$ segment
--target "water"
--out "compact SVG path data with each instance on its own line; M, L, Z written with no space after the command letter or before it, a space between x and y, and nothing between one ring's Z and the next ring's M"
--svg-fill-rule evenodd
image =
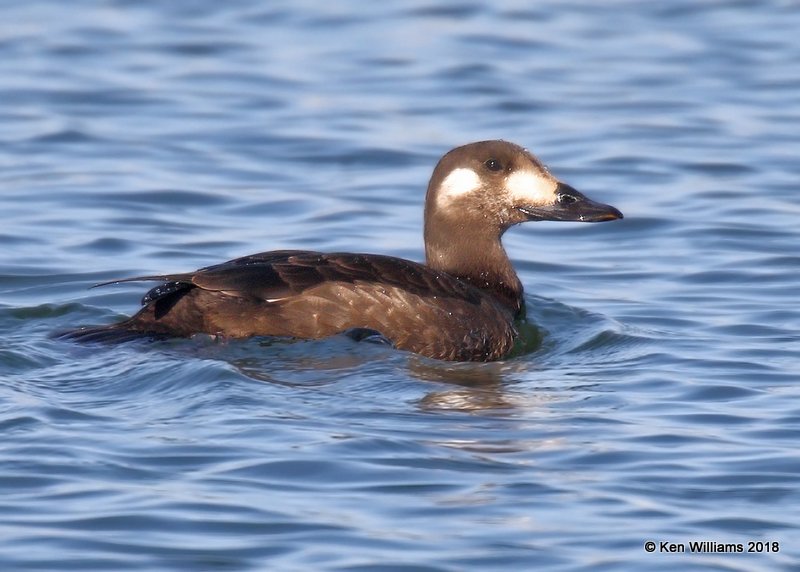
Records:
M342 571L583 570L795 570L800 564L800 454L799 190L800 12L795 2L471 2L120 2L4 2L0 38L0 434L0 569L5 570L328 570ZM467 141L499 137L527 145L564 181L626 213L625 221L595 225L538 223L511 230L505 242L527 289L530 322L545 332L540 349L497 364L449 364L340 339L290 344L260 341L220 344L204 339L91 347L50 339L51 332L78 325L111 322L134 311L146 287L132 284L89 290L95 282L145 273L181 271L268 249L364 250L421 259L421 204L429 172L442 152ZM725 543L774 542L769 553L691 554L687 543L697 540ZM662 553L661 541L684 544L687 553Z

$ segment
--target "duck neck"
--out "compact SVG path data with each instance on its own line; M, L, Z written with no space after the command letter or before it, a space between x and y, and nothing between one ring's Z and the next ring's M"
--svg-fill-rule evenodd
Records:
M450 230L446 233L437 232L437 226L426 221L425 230L426 262L429 267L449 274L474 286L491 295L515 316L521 313L523 306L523 287L501 242L502 231L490 232L483 234L476 234L476 226L465 223L462 232L453 233L453 227L448 225Z

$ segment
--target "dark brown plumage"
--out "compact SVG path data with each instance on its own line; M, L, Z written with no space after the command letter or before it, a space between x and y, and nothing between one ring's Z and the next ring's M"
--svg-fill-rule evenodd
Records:
M512 225L530 220L569 220L596 221L622 218L622 214L612 207L594 202L555 179L528 151L505 141L485 141L456 148L442 158L433 173L426 198L425 217L426 265L394 257L371 254L331 253L286 250L255 254L188 273L138 277L118 281L155 280L163 283L146 293L141 312L118 324L76 330L69 335L87 340L136 335L189 336L201 332L239 338L262 335L302 338L322 338L359 327L379 332L399 348L437 359L464 361L498 360L510 352L517 334L513 322L523 306L522 287L501 244L501 235Z

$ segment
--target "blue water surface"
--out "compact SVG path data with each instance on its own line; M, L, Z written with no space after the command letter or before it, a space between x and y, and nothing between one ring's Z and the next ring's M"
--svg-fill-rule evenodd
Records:
M800 8L792 1L557 2L395 1L193 2L47 1L2 3L0 63L0 570L242 570L383 572L688 570L787 571L800 568L800 72ZM369 251L422 260L422 204L428 177L439 156L457 144L499 137L530 147L563 181L625 212L625 220L607 224L537 223L510 230L504 241L526 287L529 325L542 341L511 359L491 364L449 364L351 340L218 342L208 338L98 346L53 339L51 333L78 325L110 323L134 312L146 286L132 283L90 290L98 282L129 276L189 270L254 252L286 248ZM692 540L743 546L743 553L690 552Z

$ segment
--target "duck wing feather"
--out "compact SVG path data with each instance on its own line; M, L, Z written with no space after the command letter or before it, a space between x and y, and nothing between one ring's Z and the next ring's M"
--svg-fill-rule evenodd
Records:
M471 286L449 275L432 269L422 264L395 257L375 254L323 253L311 251L283 250L254 254L186 273L141 276L102 283L96 286L135 281L160 281L164 283L150 290L141 301L145 305L175 293L195 288L269 302L276 302L300 294L309 289L326 283L371 284L378 288L385 286L399 287L414 294L455 298L479 305L481 294Z

